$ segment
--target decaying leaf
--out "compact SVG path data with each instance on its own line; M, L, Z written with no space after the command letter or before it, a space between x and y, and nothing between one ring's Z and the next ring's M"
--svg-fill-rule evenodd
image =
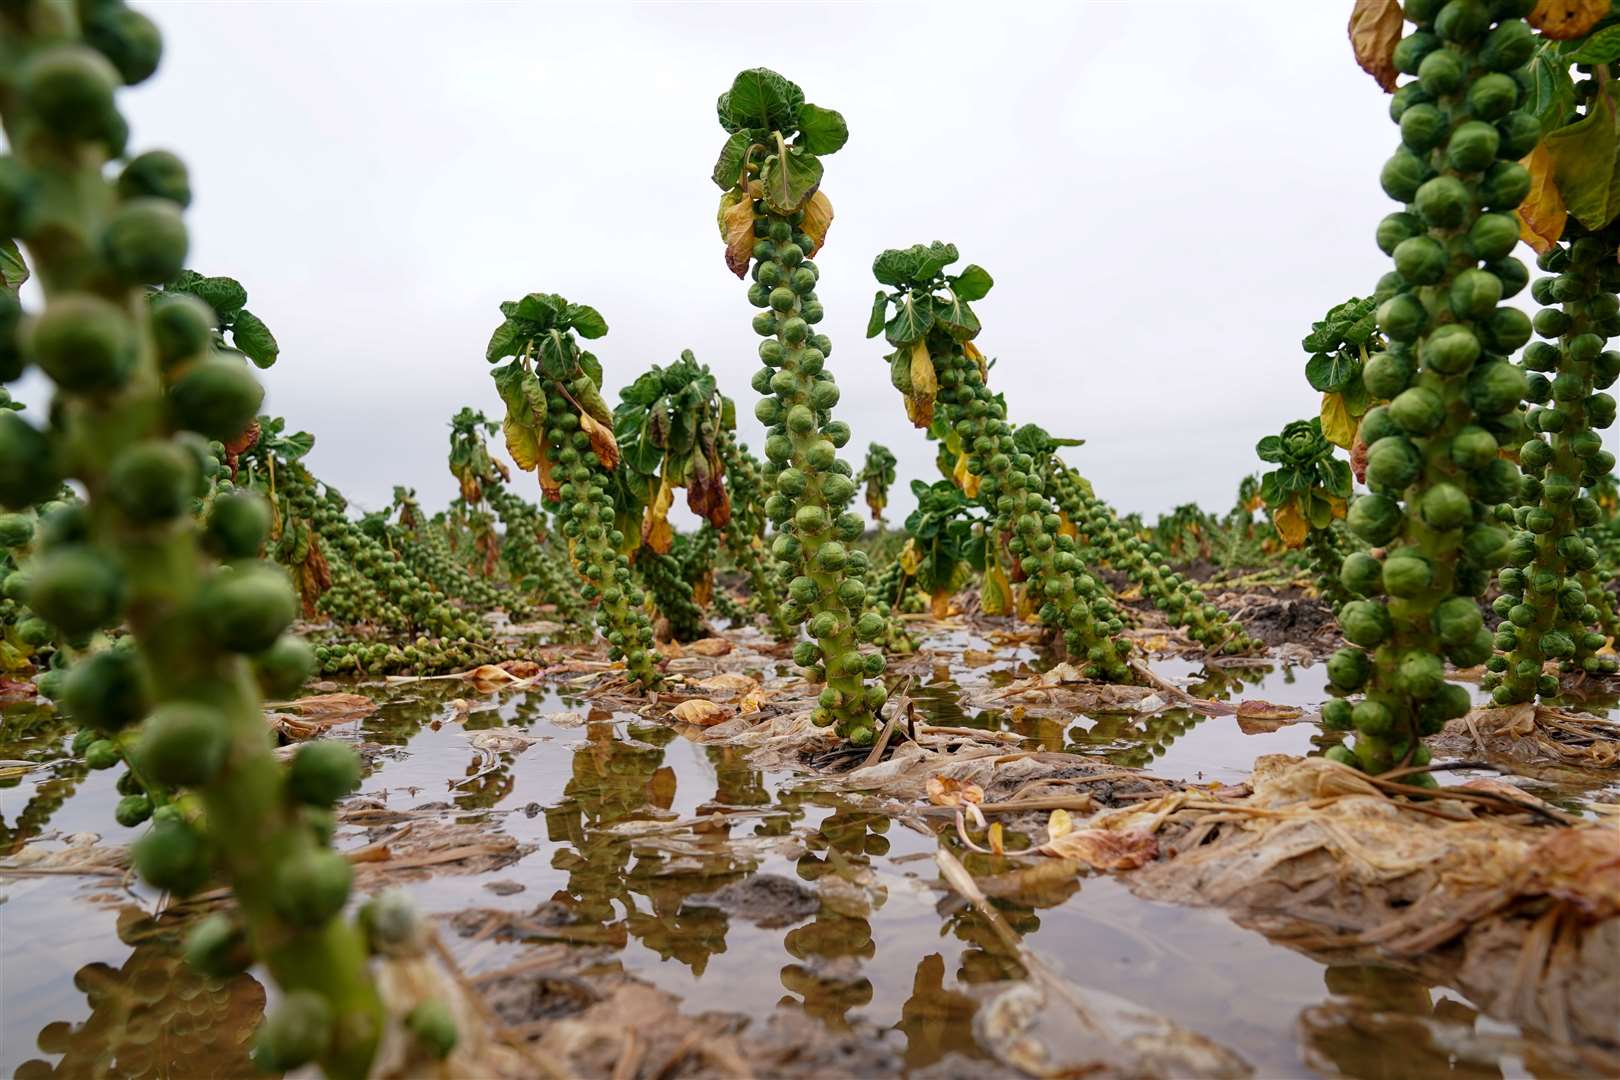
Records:
M994 564L986 567L982 576L980 592L980 605L982 613L988 616L1001 616L1011 614L1014 609L1014 601L1011 584L1004 570L998 565Z
M746 276L750 264L755 238L753 232L753 199L739 191L731 190L722 195L717 216L721 235L726 244L725 259L727 267L740 279Z
M926 788L929 800L933 805L953 807L969 803L978 804L983 802L984 794L982 787L978 784L970 781L963 781L952 777L935 775L928 778L926 782Z
M581 427L587 434L594 452L604 468L611 470L617 468L620 460L620 452L611 427L599 421L583 410L579 414Z
M804 208L804 217L799 228L811 239L813 246L809 257L814 257L824 244L826 236L834 217L833 207L824 192L818 190L811 198ZM750 214L750 227L752 223Z
M1538 0L1528 19L1529 23L1546 37L1557 40L1568 40L1580 37L1589 32L1610 10L1610 0Z
M1061 808L1051 812L1047 825L1049 838L1054 840L1073 831L1073 822L1069 811Z
M711 637L699 639L686 645L687 651L693 655L712 658L728 655L733 649L733 643L727 639Z
M667 516L673 500L673 490L667 478L661 475L656 493L645 509L641 526L641 534L644 545L658 554L668 554L673 542L674 530Z
M695 698L681 702L671 711L671 715L680 722L707 727L720 723L731 716L731 710L723 705L705 699Z
M916 428L926 428L932 425L935 399L938 391L937 373L924 339L919 339L911 345L909 368L912 389L906 398L907 414Z
M1303 545L1309 531L1309 521L1300 511L1297 500L1291 500L1275 512L1272 519L1279 535L1289 548L1297 548Z
M1398 0L1355 0L1348 29L1357 64L1375 80L1385 92L1392 93L1396 89L1397 71L1394 61L1394 50L1402 35L1403 15Z
M1039 849L1044 854L1071 859L1101 870L1131 870L1144 865L1156 857L1159 845L1154 834L1146 829L1082 829L1068 832L1051 840Z
M1332 444L1348 449L1353 443L1358 427L1358 421L1351 413L1343 395L1337 392L1325 392L1322 398L1320 416L1323 436Z
M899 563L904 574L908 576L914 576L920 567L922 557L914 538L908 538L898 557Z
M1568 213L1553 174L1553 161L1545 143L1539 143L1521 163L1528 169L1531 179L1530 193L1515 212L1519 220L1521 238L1539 254L1546 253L1561 237L1567 222Z
M700 689L712 692L745 693L758 687L759 683L749 676L733 672L722 672L699 681L696 685Z

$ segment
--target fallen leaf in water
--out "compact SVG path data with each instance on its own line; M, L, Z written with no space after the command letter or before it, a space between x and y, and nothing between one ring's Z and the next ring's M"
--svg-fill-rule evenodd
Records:
M723 638L703 638L686 645L686 651L691 654L706 657L719 657L727 655L733 651L733 643Z
M545 741L545 737L536 735L515 727L499 727L480 730L469 734L469 742L477 749L488 752L502 752L521 751L538 742Z
M1138 868L1157 856L1157 840L1153 833L1138 829L1128 830L1085 829L1067 833L1050 841L1039 849L1044 854L1073 859L1102 870L1126 870Z
M966 666L973 667L984 666L995 662L997 658L996 654L988 651L975 649L966 649L962 654L962 661Z
M738 704L738 715L746 715L759 712L765 703L773 696L774 692L765 688L761 687L747 693Z
M712 692L746 692L756 688L760 685L755 679L739 673L723 672L701 680L695 685L701 689Z
M671 714L675 719L682 722L706 727L722 722L731 715L731 711L725 707L707 699L695 698L680 703L672 709Z
M500 666L492 664L483 664L465 673L463 677L481 691L487 692L522 680L511 672Z
M989 846L992 852L997 855L1003 855L1005 851L1004 831L1002 823L996 822L991 825L987 833Z
M1047 826L1050 839L1055 839L1073 831L1073 825L1072 818L1068 810L1060 808L1051 812Z
M1279 705L1256 699L1239 702L1236 714L1239 729L1245 734L1269 733L1298 720L1303 714L1303 710L1293 706Z
M935 805L952 807L970 803L975 804L982 803L984 796L983 790L977 783L967 782L950 777L934 775L926 780L926 789L930 802Z
M528 660L515 659L502 662L498 666L519 679L528 679L538 675L541 669L539 664L534 661Z

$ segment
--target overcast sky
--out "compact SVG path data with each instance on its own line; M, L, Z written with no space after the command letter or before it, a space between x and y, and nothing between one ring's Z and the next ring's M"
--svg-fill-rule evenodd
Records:
M901 461L897 516L909 508L906 480L935 477L931 444L908 424L878 342L862 337L875 284L869 264L880 249L944 239L993 273L997 287L976 306L1012 419L1088 441L1066 455L1116 507L1153 515L1186 501L1227 508L1259 438L1317 410L1319 397L1304 381L1300 338L1331 304L1369 291L1389 262L1372 243L1375 223L1394 207L1378 188L1379 167L1398 139L1382 91L1355 66L1345 37L1348 1L910 5L249 3L145 3L166 34L160 74L125 98L135 149L174 148L193 170L193 268L238 277L282 345L266 407L318 436L311 467L364 506L385 504L394 483L413 484L431 508L455 492L445 464L448 417L463 403L501 412L482 354L502 300L544 290L599 307L612 331L597 344L611 403L639 371L691 347L737 401L745 441L761 446L749 378L758 365L744 285L725 270L709 172L723 140L713 102L740 68L768 65L800 83L809 101L843 111L849 144L827 160L823 188L836 208L819 285L855 468L870 440L886 443Z

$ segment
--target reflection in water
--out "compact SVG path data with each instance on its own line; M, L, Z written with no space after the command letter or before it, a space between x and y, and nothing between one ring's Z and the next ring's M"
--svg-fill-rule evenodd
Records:
M127 907L118 912L118 938L134 949L119 969L98 961L80 968L73 981L91 1008L89 1018L79 1023L55 1022L43 1027L35 1042L42 1054L60 1059L53 1064L38 1058L23 1062L14 1072L17 1080L51 1077L246 1077L261 1075L247 1058L251 1039L263 1015L266 998L262 986L247 974L237 975L222 982L195 973L180 956L186 921L170 919L153 920L137 907Z
M29 769L0 767L0 790L29 785L30 794L10 822L0 815L0 856L9 855L43 832L56 812L76 790L89 770L82 760L73 756L66 739L73 726L47 707L29 702L6 707L0 714L0 761L26 761L40 767Z
M1503 1048L1489 1044L1500 1040L1488 1036L1474 1054L1469 1052L1481 1013L1457 999L1436 994L1429 985L1410 975L1389 969L1367 966L1329 966L1324 972L1324 982L1332 997L1328 1002L1302 1010L1299 1026L1306 1060L1322 1072L1386 1080L1422 1080L1439 1074L1471 1080L1495 1080L1503 1075L1496 1058Z

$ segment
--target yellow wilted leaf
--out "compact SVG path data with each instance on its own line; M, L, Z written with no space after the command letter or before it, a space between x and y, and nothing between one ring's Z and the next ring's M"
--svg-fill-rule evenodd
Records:
M1331 509L1332 518L1345 518L1347 511L1347 499L1337 496L1330 495L1323 497Z
M937 376L933 362L924 340L918 339L911 347L909 370L912 389L907 397L907 413L914 425L919 428L927 428L932 424L934 409L934 400L938 390Z
M711 568L704 572L693 586L693 600L700 607L707 608L712 600L714 579L713 572Z
M955 806L971 803L975 804L982 803L984 796L982 788L976 783L946 776L935 775L929 777L926 782L926 790L931 804L942 806Z
M1568 213L1554 175L1554 163L1545 143L1538 143L1529 155L1520 162L1529 170L1531 181L1529 194L1515 212L1519 220L1521 239L1539 254L1547 252L1561 237L1567 224Z
M1036 617L1040 606L1039 598L1034 595L1029 585L1025 584L1017 590L1017 610L1019 619L1026 622L1033 622L1038 621Z
M1273 523L1279 535L1288 547L1295 548L1302 546L1309 531L1309 524L1305 516L1300 512L1296 500L1291 500L1275 512L1272 517Z
M978 366L981 377L987 380L988 376L988 365L984 355L972 341L963 343L963 352L965 357L972 361Z
M727 267L741 279L747 274L755 241L753 230L753 199L738 191L731 190L722 195L717 216L720 232L726 244L725 259Z
M520 470L531 471L537 466L540 453L540 432L517 421L509 413L503 420L502 426L506 447L514 462Z
M943 620L949 616L951 611L951 592L947 589L939 589L930 594L930 601L931 613L934 618Z
M705 699L690 699L679 704L670 712L674 718L682 722L702 726L712 726L730 717L730 710L723 706Z
M1547 37L1557 40L1568 40L1582 36L1589 32L1610 10L1610 0L1538 0L1528 19L1529 23Z
M1402 35L1403 17L1398 0L1355 0L1348 28L1349 35L1358 65L1375 79L1386 92L1394 92L1398 75L1392 55Z
M620 460L620 451L613 432L610 427L598 421L587 412L581 411L580 416L581 429L587 433L593 450L603 467L610 470L617 468Z
M1353 445L1358 425L1356 420L1351 416L1342 394L1334 392L1323 393L1320 415L1323 434L1332 444L1348 449Z
M922 555L916 545L914 538L909 538L898 556L898 560L902 570L907 576L914 576L920 567Z
M1062 536L1067 536L1078 541L1079 537L1078 528L1066 512L1059 512L1060 522L1058 529L1058 534Z
M666 477L661 475L657 492L645 508L640 530L643 543L656 553L664 554L669 551L673 541L674 531L667 518L673 499L673 490Z
M952 475L953 480L968 498L976 498L980 487L981 479L978 475L972 473L968 467L968 455L963 451L958 456Z
M803 209L804 216L799 228L812 240L813 247L809 254L812 258L822 247L834 217L833 207L824 192L817 190Z
M1073 827L1072 819L1069 811L1061 808L1051 812L1048 822L1048 829L1049 839L1055 839L1072 831Z
M980 604L983 614L991 616L999 616L1011 614L1014 609L1014 601L1011 584L1005 571L998 565L989 565L982 576L980 592Z

